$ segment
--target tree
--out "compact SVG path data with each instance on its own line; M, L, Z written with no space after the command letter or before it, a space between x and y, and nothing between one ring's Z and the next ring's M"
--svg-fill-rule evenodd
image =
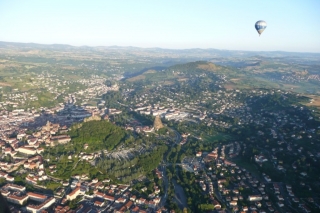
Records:
M4 185L6 183L6 179L4 178L0 178L0 186Z

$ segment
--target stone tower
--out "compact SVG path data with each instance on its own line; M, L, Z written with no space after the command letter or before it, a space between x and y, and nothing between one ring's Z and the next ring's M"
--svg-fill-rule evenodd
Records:
M155 130L159 130L159 129L164 127L161 120L159 115L158 114L155 118L154 123L154 128Z

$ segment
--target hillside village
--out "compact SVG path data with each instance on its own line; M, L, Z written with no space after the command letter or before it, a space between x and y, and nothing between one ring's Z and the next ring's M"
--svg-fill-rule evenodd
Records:
M314 212L319 209L320 201L318 196L319 188L319 137L320 127L318 114L298 102L293 104L291 100L301 100L302 95L278 89L232 89L224 87L229 81L227 76L202 73L186 75L178 70L171 74L189 78L185 82L173 85L154 82L140 89L135 85L120 81L110 86L104 85L107 79L94 75L89 79L84 79L73 82L55 80L53 75L45 73L40 74L31 86L43 86L52 93L58 102L55 107L25 107L28 100L37 101L37 96L17 90L6 96L0 104L0 141L1 155L0 166L1 194L5 196L13 212L144 212L169 212L182 211L189 206L181 204L182 208L170 208L167 204L170 199L174 200L177 195L169 195L170 188L168 171L169 167L195 175L196 179L193 187L201 190L201 196L208 198L205 203L213 212ZM107 120L131 132L136 136L140 134L147 137L155 137L158 141L166 140L165 145L169 148L170 156L164 156L160 165L152 171L152 177L142 177L129 183L122 183L111 178L90 178L90 174L76 174L67 179L57 177L57 165L42 153L47 149L54 149L61 145L70 145L73 141L69 134L70 128L74 123L87 122L91 120ZM86 142L79 153L70 153L66 159L76 162L85 163L94 167L93 161L103 156L125 162L126 158L118 156L133 154L138 155L144 152L131 151L150 148L140 144L132 148L122 145L109 152L102 150L89 153L90 145ZM52 85L65 86L75 83L85 86L75 92L59 91ZM229 139L216 142L207 136L216 134L216 130L232 135ZM121 100L110 100L115 106L110 107L103 95L113 92L119 95ZM146 125L143 121L157 118L157 125ZM198 84L209 77L213 81L209 83ZM192 92L189 88L198 88L198 92ZM164 136L159 133L160 129L165 129ZM170 174L173 181L179 177ZM148 186L136 187L147 182ZM174 153L170 150L179 150Z
M232 161L233 158L236 158L241 151L241 145L235 141L235 143L224 145L215 149L209 153L198 152L195 156L192 161L188 160L184 162L184 167L190 168L196 173L203 172L199 177L198 183L204 193L209 193L211 202L215 209L222 209L223 205L235 212L272 212L284 210L289 211L299 209L305 212L312 212L308 206L315 202L313 197L299 197L293 192L298 191L297 187L281 182L276 182L264 173L260 174L252 173ZM272 159L260 155L256 157L263 160L256 160L256 167ZM300 173L301 177L306 176L302 173ZM306 183L301 182L301 186Z

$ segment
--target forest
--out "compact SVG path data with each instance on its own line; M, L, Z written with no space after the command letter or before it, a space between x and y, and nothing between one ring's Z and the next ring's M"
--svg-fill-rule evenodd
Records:
M93 121L82 123L80 128L76 128L80 125L74 125L69 133L70 137L71 136L75 151L79 152L84 150L83 145L88 144L87 152L92 152L106 149L108 150L112 150L119 144L124 141L127 135L128 135L126 131L119 127L107 121L103 120L104 121Z

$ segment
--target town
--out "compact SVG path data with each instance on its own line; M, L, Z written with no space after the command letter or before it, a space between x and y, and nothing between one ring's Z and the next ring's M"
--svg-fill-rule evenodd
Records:
M106 69L98 75L99 66L80 63L81 68L91 70L92 74L83 76L77 75L73 70L60 75L43 71L27 76L28 83L19 84L27 78L16 76L8 79L19 86L9 89L4 83L1 89L0 116L0 191L7 201L12 212L133 212L171 212L318 212L320 207L319 191L320 133L319 110L312 105L315 101L305 94L279 88L247 87L237 87L230 75L230 69L202 61L149 71L124 77L121 65L107 67L117 74L105 76ZM318 76L296 77L294 81L318 80ZM290 78L282 78L287 83Z

